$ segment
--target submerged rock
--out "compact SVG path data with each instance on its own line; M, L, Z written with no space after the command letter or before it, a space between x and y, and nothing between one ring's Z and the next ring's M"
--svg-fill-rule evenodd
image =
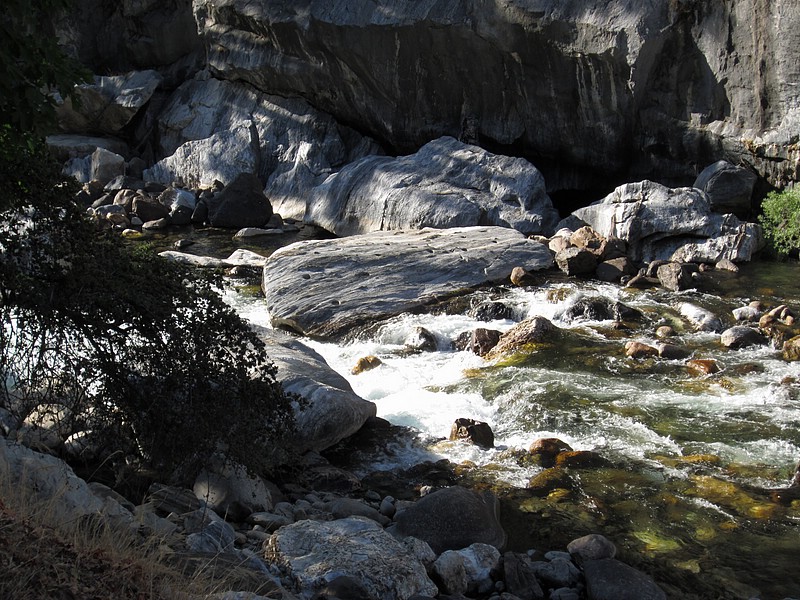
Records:
M274 326L289 328L309 336L324 337L344 334L356 326L421 309L439 299L463 293L488 283L506 280L514 266L522 264L531 271L547 268L553 263L548 248L512 229L496 227L471 227L444 230L432 229L402 232L379 232L339 239L299 242L280 249L271 255L264 266L263 285L266 305Z

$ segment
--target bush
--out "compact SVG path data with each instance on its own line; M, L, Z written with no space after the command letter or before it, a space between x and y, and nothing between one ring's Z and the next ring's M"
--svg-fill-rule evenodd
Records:
M22 141L8 127L0 127L0 181L6 182L0 204L0 405L22 420L43 404L65 408L62 426L70 432L91 432L91 439L100 444L103 456L117 456L120 468L132 462L155 470L160 477L175 481L193 477L193 472L217 450L261 474L285 456L293 424L292 399L284 394L260 339L217 294L220 279L162 259L146 248L128 248L115 236L100 233L73 199L75 182L63 178L41 142L29 137Z
M800 190L793 189L780 192L771 192L762 203L762 213L759 217L768 244L777 255L784 258L800 249Z

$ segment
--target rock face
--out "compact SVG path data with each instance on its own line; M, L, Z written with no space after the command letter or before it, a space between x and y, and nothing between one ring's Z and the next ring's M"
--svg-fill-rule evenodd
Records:
M374 521L363 517L352 517L329 522L305 520L281 528L265 543L265 551L270 561L283 565L304 590L320 589L328 583L332 573L351 578L359 583L367 598L374 600L404 600L414 595L435 596L438 592L437 586L428 578L424 565L415 559L406 546L396 540Z
M208 51L208 67L217 77L244 81L265 92L306 97L312 104L403 152L413 151L431 139L444 135L513 146L537 158L551 187L582 188L599 180L640 178L649 175L691 183L697 168L724 158L737 165L743 158L775 185L797 176L799 152L793 142L800 121L799 94L794 84L800 77L794 50L800 45L800 8L792 3L757 0L727 0L720 2L632 2L628 0L523 0L511 3L458 2L426 0L413 4L392 0L355 5L345 0L252 2L244 0L196 0L193 8Z
M686 262L704 262L715 263L721 260L746 261L764 245L759 225L742 223L733 215L713 214L707 194L696 188L668 188L660 184L645 180L620 186L600 201L575 211L572 216L592 227L601 237L622 239L629 245L629 257L637 261L672 260Z
M274 326L287 327L305 335L321 337L342 334L356 326L420 308L438 299L489 283L507 279L514 267L520 265L530 272L552 265L552 257L545 246L512 229L496 227L469 227L444 230L430 229L402 232L378 232L334 240L304 241L280 249L270 256L265 266L262 286Z
M330 177L313 191L305 220L341 236L366 233L372 231L431 227L436 228L483 225L511 226L525 234L551 234L559 218L546 192L544 179L539 171L525 160L492 154L478 147L465 144L451 137L443 137L428 143L413 155L395 158L380 156L371 156L352 163Z

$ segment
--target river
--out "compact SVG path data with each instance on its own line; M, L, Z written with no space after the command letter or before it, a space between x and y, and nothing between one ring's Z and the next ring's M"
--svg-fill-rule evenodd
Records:
M652 573L671 597L780 599L789 596L800 597L800 500L778 500L766 490L787 486L800 457L800 363L788 363L769 345L729 351L719 344L719 334L694 332L679 315L678 306L685 301L713 311L728 326L734 324L731 310L758 299L769 308L783 303L800 310L800 267L795 263L752 262L735 274L717 274L701 289L676 293L659 290L628 290L612 284L567 279L554 273L551 281L532 288L499 287L480 292L475 302L491 298L512 308L512 318L485 322L461 314L403 315L350 342L339 344L307 340L363 397L376 403L379 417L414 430L420 442L364 459L359 472L405 469L420 461L446 458L477 481L488 482L507 496L504 508L510 508L510 541L517 551L560 543L588 532L601 531L617 544L622 558ZM479 326L505 331L518 321L538 314L577 334L568 341L500 365L488 363L470 352L453 350L452 339ZM606 461L600 468L572 469L544 491L530 493L528 486L545 468L520 458L532 441L545 437L559 438L574 449L597 451ZM678 334L670 341L718 364L719 372L703 376L687 369L686 360L630 359L621 349L627 338L655 344L655 328L662 324L671 324ZM606 321L565 322L559 318L567 305L586 295L612 298L643 312L643 322L622 333ZM455 418L466 417L488 422L495 435L494 450L446 440ZM256 323L269 324L269 314L257 295L231 292L228 296L243 316ZM439 343L437 352L409 353L404 345L418 326L432 332ZM381 367L356 375L350 373L358 359L368 355L380 357Z

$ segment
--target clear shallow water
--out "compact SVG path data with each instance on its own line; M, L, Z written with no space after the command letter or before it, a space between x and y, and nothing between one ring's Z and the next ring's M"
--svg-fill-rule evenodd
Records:
M362 396L375 402L380 416L393 423L415 428L426 441L446 439L455 418L468 417L488 422L495 433L496 449L484 450L462 443L436 441L426 445L431 456L470 466L482 478L521 490L544 468L518 461L519 451L539 437L558 437L577 450L595 450L610 461L606 468L572 470L561 484L540 494L518 493L512 511L519 525L511 541L531 547L543 539L558 540L560 535L602 531L615 541L627 559L640 556L671 597L771 598L800 597L800 501L778 503L763 489L786 486L800 456L800 363L785 363L771 347L729 351L718 345L718 335L696 333L679 318L679 303L688 302L714 310L727 326L734 324L730 310L758 299L771 307L784 302L800 310L800 267L796 264L753 263L736 276L722 275L710 289L680 293L626 291L608 284L560 282L529 290L498 290L493 295L514 308L514 319L487 323L456 315L406 315L393 320L360 341L341 345L308 341ZM459 333L479 327L507 330L516 321L536 315L544 316L577 334L566 343L546 347L502 366L491 365L471 353L452 350L450 343ZM652 344L657 325L671 323L680 331L673 342L693 350L694 356L716 360L721 372L707 376L691 375L683 360L635 360L624 357L623 344L629 338ZM558 319L563 308L581 294L611 297L645 312L645 320L622 333L606 322L565 323ZM438 353L404 353L406 341L420 325L433 333L440 344ZM422 459L418 450L393 454L383 465L364 465L364 470L407 467ZM266 325L269 316L257 299L235 300L243 316ZM379 368L355 376L350 373L358 358L374 354L384 362Z

